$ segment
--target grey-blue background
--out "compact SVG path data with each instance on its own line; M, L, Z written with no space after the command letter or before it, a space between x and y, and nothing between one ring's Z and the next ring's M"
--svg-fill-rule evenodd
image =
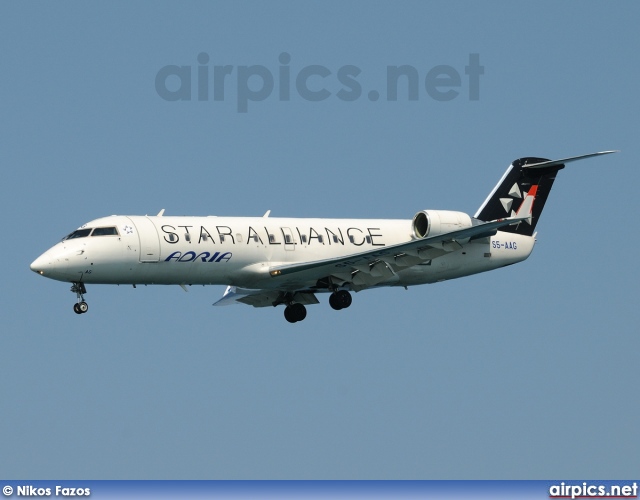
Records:
M640 6L633 2L467 2L43 3L3 3L0 7L0 164L2 168L2 333L0 337L0 475L13 478L526 478L633 477L640 467L637 258L638 173ZM89 286L89 314L75 316L68 285L40 278L29 270L29 263L65 234L93 218L113 214L234 215L338 217L409 218L426 207L475 212L512 160L524 156L562 157L619 148L621 153L572 165L560 174L539 226L538 245L529 260L517 266L461 280L403 290L377 290L357 294L350 310L335 312L325 303L311 307L304 323L286 324L281 309L211 308L225 288ZM289 53L292 79L305 65L325 65L333 75L309 80L312 89L328 88L332 97L320 102L305 102L292 87L290 102L279 101L277 85L270 97L237 113L237 66L264 65L277 77L281 52ZM430 99L421 83L418 101L409 101L402 83L397 103L385 100L386 66L414 65L422 79L436 65L450 65L462 75L459 97L447 102ZM207 52L210 66L233 65L224 101L196 100L197 55ZM168 102L155 93L155 75L164 65L193 66L193 100ZM344 65L358 66L362 97L352 103L337 99L337 71ZM481 56L480 99L470 101L464 68L473 52ZM382 93L378 102L367 99L370 89Z

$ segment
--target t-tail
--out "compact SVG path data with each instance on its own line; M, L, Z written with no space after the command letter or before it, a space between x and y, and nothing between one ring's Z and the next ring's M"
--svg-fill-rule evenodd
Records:
M478 210L474 217L482 221L490 221L512 217L513 218L529 215L527 219L517 224L501 228L501 231L521 234L529 236L534 234L536 226L559 170L563 169L566 163L597 156L617 152L615 151L605 151L585 155L555 160L533 157L527 157L518 159L513 162L485 201Z

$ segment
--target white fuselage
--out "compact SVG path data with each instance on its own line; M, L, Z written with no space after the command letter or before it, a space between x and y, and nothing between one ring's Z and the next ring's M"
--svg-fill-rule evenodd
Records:
M207 284L230 285L251 289L270 288L277 279L268 274L270 267L285 264L310 262L355 254L409 241L415 239L410 220L325 219L220 217L111 216L91 221L82 228L117 228L117 234L93 235L63 240L36 259L30 267L47 277L62 281L102 284ZM534 247L535 237L498 231L495 235L466 242L457 249L426 262L402 270L388 280L375 286L409 286L451 279L494 269L525 260ZM316 284L291 282L292 289Z

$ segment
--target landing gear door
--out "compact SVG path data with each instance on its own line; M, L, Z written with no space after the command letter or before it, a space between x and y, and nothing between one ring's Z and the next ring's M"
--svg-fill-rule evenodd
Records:
M144 216L145 217L131 217L129 218L136 228L139 240L139 261L144 263L158 262L160 257L160 245L158 233L155 226L148 217Z

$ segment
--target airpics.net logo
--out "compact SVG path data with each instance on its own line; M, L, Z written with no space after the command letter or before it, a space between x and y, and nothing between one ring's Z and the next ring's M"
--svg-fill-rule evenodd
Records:
M562 483L552 485L549 489L549 499L555 499L559 498L566 499L579 499L598 498L602 499L621 498L638 498L638 486L636 482L629 484L594 484L583 482L580 484L576 484L561 482Z
M383 84L365 86L365 72L356 65L349 64L332 69L320 64L299 64L288 52L282 52L277 59L277 69L273 70L262 64L236 66L212 61L208 53L202 51L196 58L198 64L177 65L172 64L161 67L155 77L155 90L164 101L183 101L220 102L235 98L237 113L248 113L250 103L258 103L270 99L285 102L297 99L312 102L321 102L333 99L345 102L353 102L364 98L373 103L381 99L391 102L401 101L416 102L427 99L444 102L466 97L470 101L477 101L480 97L480 78L485 73L478 53L469 53L467 61L456 66L441 64L426 68L407 64L386 66L385 72L379 78L387 78ZM371 74L369 80L376 75Z

